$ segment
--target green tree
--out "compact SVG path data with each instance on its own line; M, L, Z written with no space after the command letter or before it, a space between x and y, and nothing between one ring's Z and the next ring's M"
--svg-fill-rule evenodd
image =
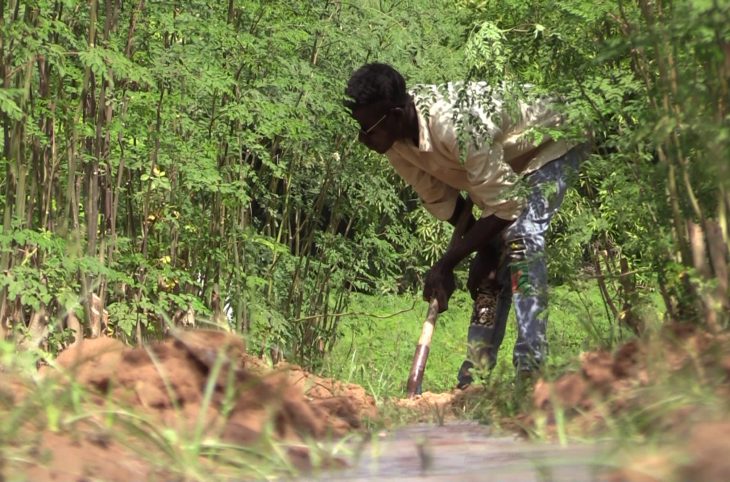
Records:
M728 156L728 51L730 7L726 2L586 2L579 0L564 0L556 2L464 1L474 23L466 47L471 76L499 79L514 79L535 84L538 91L561 95L571 129L592 131L597 149L581 173L581 196L571 197L554 228L553 263L564 276L591 266L591 277L597 279L612 316L639 332L643 325L639 308L655 273L670 319L705 322L715 329L727 322L728 292L727 160Z
M311 364L333 343L350 290L396 289L396 277L414 260L401 258L397 251L410 244L411 221L403 221L401 199L409 193L379 161L355 144L354 127L341 106L343 83L353 66L378 56L420 72L425 65L433 78L461 68L456 48L461 34L456 21L431 22L431 13L449 11L447 2L432 0L359 3L249 0L165 2L6 0L0 4L1 60L0 121L4 129L2 163L3 214L0 322L4 332L28 333L32 345L68 327L78 336L96 336L104 329L121 337L140 340L163 333L171 324L212 323L250 332L256 347L272 346Z

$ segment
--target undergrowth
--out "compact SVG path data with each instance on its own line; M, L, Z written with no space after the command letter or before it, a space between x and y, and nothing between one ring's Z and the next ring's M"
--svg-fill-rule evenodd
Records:
M0 433L0 480L26 481L39 480L117 480L130 474L134 480L173 480L196 481L223 480L266 480L299 474L303 468L314 471L345 451L342 444L306 439L300 442L283 441L276 437L271 419L255 443L244 445L225 441L222 427L211 426L204 410L212 401L214 380L218 379L221 363L216 363L206 384L200 412L192 418L175 404L173 420L164 421L152 414L126 404L121 400L106 397L78 383L64 371L56 371L52 359L45 374L40 374L36 367L44 352L18 352L11 343L0 341ZM166 382L171 401L178 397ZM235 391L229 380L229 391ZM52 463L60 457L60 465ZM68 458L80 459L69 463ZM167 376L160 370L163 379Z
M402 397L405 393L405 384L427 307L418 294L413 295L353 296L351 311L369 314L347 318L341 327L341 338L332 351L324 360L323 375L363 385L379 400L391 397ZM583 351L612 345L628 336L607 319L598 290L589 286L580 292L564 287L551 289L548 330L549 356L545 369L549 372L557 372L569 365ZM456 374L466 354L466 335L473 302L467 293L457 291L450 302L448 310L439 316L431 347L423 384L424 391L441 392L450 390L456 385ZM514 313L511 309L503 343L500 350L497 365L486 383L496 390L506 389L513 384L512 352L516 337ZM612 340L609 333L616 333Z

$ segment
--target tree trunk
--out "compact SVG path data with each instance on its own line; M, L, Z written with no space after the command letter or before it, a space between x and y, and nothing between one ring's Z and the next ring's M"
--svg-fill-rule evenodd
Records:
M23 349L38 349L48 336L48 316L45 307L41 306L40 308L32 313L28 327L28 336L18 345Z

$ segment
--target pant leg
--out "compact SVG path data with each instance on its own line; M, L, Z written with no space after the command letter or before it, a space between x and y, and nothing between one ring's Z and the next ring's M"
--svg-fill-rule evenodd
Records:
M492 347L494 347L494 364L496 364L497 352L503 341L506 329L507 320L512 302L512 294L510 280L510 270L508 258L505 252L501 258L498 275L501 287L497 304L497 318L495 330L492 339Z
M467 336L467 350L466 359L462 364L457 375L459 388L473 383L473 377L470 370L476 368L483 371L490 370L496 365L498 351L503 339L511 302L511 294L508 281L506 284L502 272L508 269L508 263L504 262L501 253L501 240L496 240L490 244L489 248L495 255L495 263L485 272L483 281L480 285L474 304Z
M513 356L513 362L518 371L536 369L543 363L546 356L547 346L546 332L547 324L547 271L545 253L545 236L552 218L560 206L570 182L577 170L580 161L584 156L585 150L576 148L526 177L530 191L525 209L515 222L505 230L503 237L508 251L513 302L517 321L517 339Z

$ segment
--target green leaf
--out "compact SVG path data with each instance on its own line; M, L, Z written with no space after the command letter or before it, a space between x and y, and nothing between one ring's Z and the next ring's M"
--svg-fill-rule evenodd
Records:
M19 96L23 93L21 89L0 89L0 111L7 115L12 120L17 121L22 119L23 113L14 98Z

